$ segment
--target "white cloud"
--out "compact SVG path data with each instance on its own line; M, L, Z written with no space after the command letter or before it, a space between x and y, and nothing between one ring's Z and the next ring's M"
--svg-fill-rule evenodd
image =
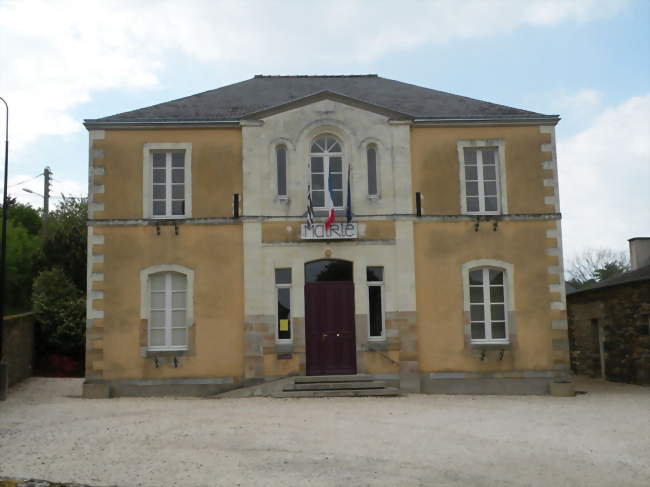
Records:
M199 62L215 64L236 63L239 69L272 72L306 70L317 65L319 72L332 72L336 66L353 65L358 68L382 55L425 44L494 35L527 26L545 26L572 21L582 22L610 15L623 8L627 2L608 0L468 0L440 0L427 2L407 1L293 1L277 2L203 1L181 2L174 0L151 2L114 1L66 1L48 2L36 0L0 2L0 93L9 100L12 111L10 124L12 147L19 149L44 134L68 134L81 129L80 122L70 114L70 110L91 99L96 91L112 89L151 89L158 85L158 77L170 55L179 53Z
M650 98L650 94L631 98L619 106L605 111L597 117L589 128L573 136L558 142L558 160L560 176L565 257L570 258L584 248L600 248L627 249L627 239L637 236L650 236Z

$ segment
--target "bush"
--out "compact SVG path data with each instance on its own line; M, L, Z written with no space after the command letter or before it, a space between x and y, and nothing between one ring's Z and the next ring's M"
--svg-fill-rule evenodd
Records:
M43 346L50 351L55 351L72 355L76 357L82 357L85 349L85 299L82 293L66 275L61 268L57 267L49 270L42 271L37 277L34 282L32 299L36 317L42 328Z

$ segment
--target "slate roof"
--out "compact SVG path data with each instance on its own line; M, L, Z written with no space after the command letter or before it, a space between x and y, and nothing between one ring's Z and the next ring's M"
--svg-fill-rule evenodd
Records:
M96 119L86 119L86 125L105 124L167 123L182 122L235 122L253 115L321 94L337 95L368 106L392 112L393 118L446 120L451 119L527 120L532 119L555 123L560 118L556 115L546 115L487 102L400 82L372 74L368 75L328 76L268 76L258 75L251 79L175 100L131 111Z
M566 294L568 295L572 295L589 291L612 287L625 284L646 281L650 281L650 265L648 265L643 267L630 271L618 275L593 284L586 287L577 289Z

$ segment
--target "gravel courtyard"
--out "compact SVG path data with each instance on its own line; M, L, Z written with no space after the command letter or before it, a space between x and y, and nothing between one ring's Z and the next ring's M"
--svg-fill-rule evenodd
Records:
M104 486L373 486L644 486L650 485L650 388L585 380L578 382L578 389L588 392L574 398L412 395L396 398L281 399L175 399L171 398L90 400L80 399L81 380L32 378L17 387L0 407L0 477L27 477Z

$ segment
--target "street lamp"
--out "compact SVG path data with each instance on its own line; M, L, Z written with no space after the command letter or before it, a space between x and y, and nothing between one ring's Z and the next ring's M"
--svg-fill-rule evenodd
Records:
M8 366L4 359L3 352L4 318L4 308L5 300L4 301L5 282L6 244L7 218L8 211L7 198L8 174L8 153L9 147L8 134L9 108L7 102L0 96L0 100L4 103L6 110L5 155L4 168L4 182L2 216L2 227L0 253L0 401L5 400L7 395L8 383Z
M43 198L45 198L45 196L41 194L31 190L27 188L22 188L25 192L39 196Z

